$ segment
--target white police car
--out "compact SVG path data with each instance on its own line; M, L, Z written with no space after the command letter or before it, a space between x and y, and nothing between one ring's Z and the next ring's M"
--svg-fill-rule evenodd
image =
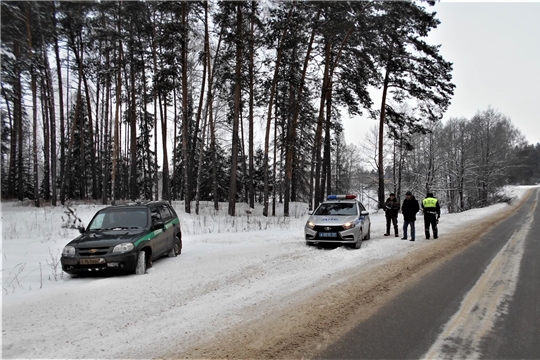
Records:
M321 243L348 244L355 249L359 249L362 244L362 240L366 240L370 238L370 223L369 212L365 210L364 206L356 199L356 195L328 195L327 200L321 204L311 215L305 226L305 239L307 245L313 245Z

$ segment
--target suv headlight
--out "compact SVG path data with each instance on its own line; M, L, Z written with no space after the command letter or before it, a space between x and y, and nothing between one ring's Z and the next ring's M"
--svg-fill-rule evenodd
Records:
M346 230L350 229L355 227L356 224L353 222L348 222L344 224L343 223L343 228Z
M71 246L66 246L63 248L62 255L64 257L74 257L76 252L75 249L75 247Z
M113 253L122 253L130 251L134 249L134 245L131 243L122 243L117 245L116 245L113 250Z
M315 225L313 222L309 221L307 221L306 226L312 229L314 229Z

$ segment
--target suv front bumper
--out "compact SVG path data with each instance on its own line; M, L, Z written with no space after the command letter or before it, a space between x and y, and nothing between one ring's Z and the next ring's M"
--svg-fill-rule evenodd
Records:
M93 256L89 257L87 256L61 257L62 270L69 274L77 274L94 272L107 271L134 272L137 264L137 258L138 254L133 251L121 254L107 254L99 256Z

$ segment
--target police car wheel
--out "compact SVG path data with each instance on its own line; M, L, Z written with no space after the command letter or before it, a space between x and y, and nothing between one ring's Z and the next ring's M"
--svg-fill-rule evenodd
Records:
M360 249L362 245L362 240L361 235L360 235L357 241L356 240L356 244L355 242L352 247L355 249Z
M306 245L309 246L314 246L314 243L306 241Z
M370 238L370 225L369 225L367 234L364 236L363 240L369 240Z

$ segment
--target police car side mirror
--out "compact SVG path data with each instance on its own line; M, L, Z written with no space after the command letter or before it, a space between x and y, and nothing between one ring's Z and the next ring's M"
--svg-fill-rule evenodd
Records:
M80 226L78 227L79 233L84 234L86 231L86 229L82 226Z
M365 215L363 216L368 215L369 215L369 212L365 210L361 212L361 215Z
M309 212L308 210L308 215L312 215L313 213L314 212L310 210Z

